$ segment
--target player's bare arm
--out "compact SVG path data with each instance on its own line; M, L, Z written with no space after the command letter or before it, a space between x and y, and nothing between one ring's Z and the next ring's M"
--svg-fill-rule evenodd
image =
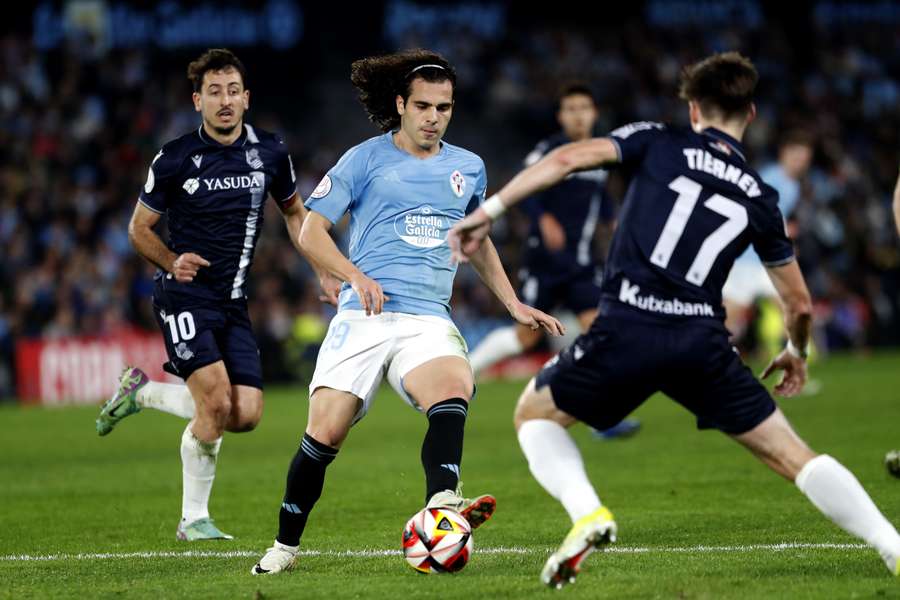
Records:
M774 388L776 392L787 397L793 396L801 391L806 381L806 350L810 340L812 313L811 298L802 274L796 260L785 265L767 268L767 272L779 296L783 309L786 328L789 340L787 348L774 358L764 371L762 377L767 377L776 370L784 370L782 381Z
M519 301L504 269L498 254L491 240L488 237L478 250L470 257L472 265L482 280L505 306L513 318L518 322L535 330L542 326L550 335L563 335L565 330L561 323L553 317L524 304Z
M895 226L897 229L899 235L900 233L900 174L898 177L895 187L893 197L893 211L895 222Z
M531 195L558 183L573 172L594 168L618 160L618 153L614 142L608 138L593 138L593 139L566 144L549 153L539 161L519 173L496 194L491 197L478 209L456 224L449 233L448 242L453 252L453 259L464 263L480 247L487 235L491 223L510 207Z
M339 279L348 282L357 294L367 315L381 313L385 299L384 291L378 283L365 275L339 251L330 234L331 222L325 217L314 211L309 211L303 221L299 237L299 245L302 252L307 255L326 272Z
M329 272L316 263L312 256L303 250L300 244L300 236L303 223L308 213L302 202L299 202L298 194L296 193L286 202L287 208L283 210L283 216L290 240L297 251L306 258L316 273L323 293L319 296L319 300L336 306L341 286L341 282Z
M176 280L183 283L192 281L199 269L211 265L206 259L194 253L185 253L177 255L169 249L153 229L162 215L147 208L138 201L128 227L129 240L137 252L147 260L174 276Z

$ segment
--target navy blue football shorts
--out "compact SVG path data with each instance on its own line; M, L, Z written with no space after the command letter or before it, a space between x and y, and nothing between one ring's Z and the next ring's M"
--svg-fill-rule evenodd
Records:
M557 274L525 268L521 274L520 296L526 304L544 312L549 312L560 307L570 310L577 315L587 310L597 309L601 294L601 274L598 267L591 266L563 274Z
M259 351L249 318L246 299L215 301L166 288L164 280L158 280L153 293L153 304L156 320L162 332L169 360L163 367L168 372L187 380L195 370L223 360L231 385L243 385L263 389Z
M549 384L556 407L596 429L604 430L617 424L653 394L660 390L693 413L700 429L715 428L729 434L741 434L754 428L774 412L776 406L770 394L741 360L729 342L725 328L683 320L671 320L662 324L660 319L620 318L631 309L602 310L590 329L541 370L536 379L538 389Z

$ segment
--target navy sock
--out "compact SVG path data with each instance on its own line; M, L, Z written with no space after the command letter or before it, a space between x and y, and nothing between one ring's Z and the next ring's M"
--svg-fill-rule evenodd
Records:
M306 524L309 513L320 496L323 488L326 467L337 457L338 450L317 441L308 434L304 434L299 448L291 463L288 473L284 500L280 510L278 541L284 545L297 546Z
M434 494L443 490L455 490L459 481L465 423L467 415L467 402L461 398L452 398L433 405L427 412L429 427L424 439L421 451L421 460L425 471L426 481L426 503Z

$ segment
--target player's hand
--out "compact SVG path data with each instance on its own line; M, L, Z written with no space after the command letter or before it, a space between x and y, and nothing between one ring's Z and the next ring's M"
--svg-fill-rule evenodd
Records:
M324 273L319 276L319 281L322 292L319 296L320 301L336 306L338 302L338 298L342 285L342 281L328 273Z
M807 379L807 365L805 359L793 355L784 349L780 354L775 357L765 369L761 376L762 380L766 378L774 372L778 370L784 371L781 382L776 385L774 389L777 394L786 397L791 397L796 395L802 391Z
M539 218L538 223L544 245L550 252L557 252L563 250L566 244L566 237L564 229L556 218L548 213L543 213Z
M469 215L454 225L448 233L447 241L451 251L451 261L461 263L468 262L470 256L478 250L490 232L491 219L483 209L479 207Z
M517 301L513 305L509 307L509 314L519 323L527 326L534 330L543 327L549 335L558 336L565 334L565 328L559 320L541 311Z
M367 316L374 314L381 314L383 307L385 301L389 299L384 293L379 283L361 273L357 273L349 282L352 288L356 293Z
M208 267L211 263L202 257L194 253L189 252L179 255L173 263L172 273L177 281L183 283L192 282L200 267Z

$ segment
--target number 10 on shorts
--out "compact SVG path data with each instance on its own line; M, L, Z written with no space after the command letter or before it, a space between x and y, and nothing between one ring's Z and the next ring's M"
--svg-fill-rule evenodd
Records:
M162 315L164 322L168 325L173 344L179 343L179 341L192 339L197 334L193 317L190 312L183 312L176 315Z

